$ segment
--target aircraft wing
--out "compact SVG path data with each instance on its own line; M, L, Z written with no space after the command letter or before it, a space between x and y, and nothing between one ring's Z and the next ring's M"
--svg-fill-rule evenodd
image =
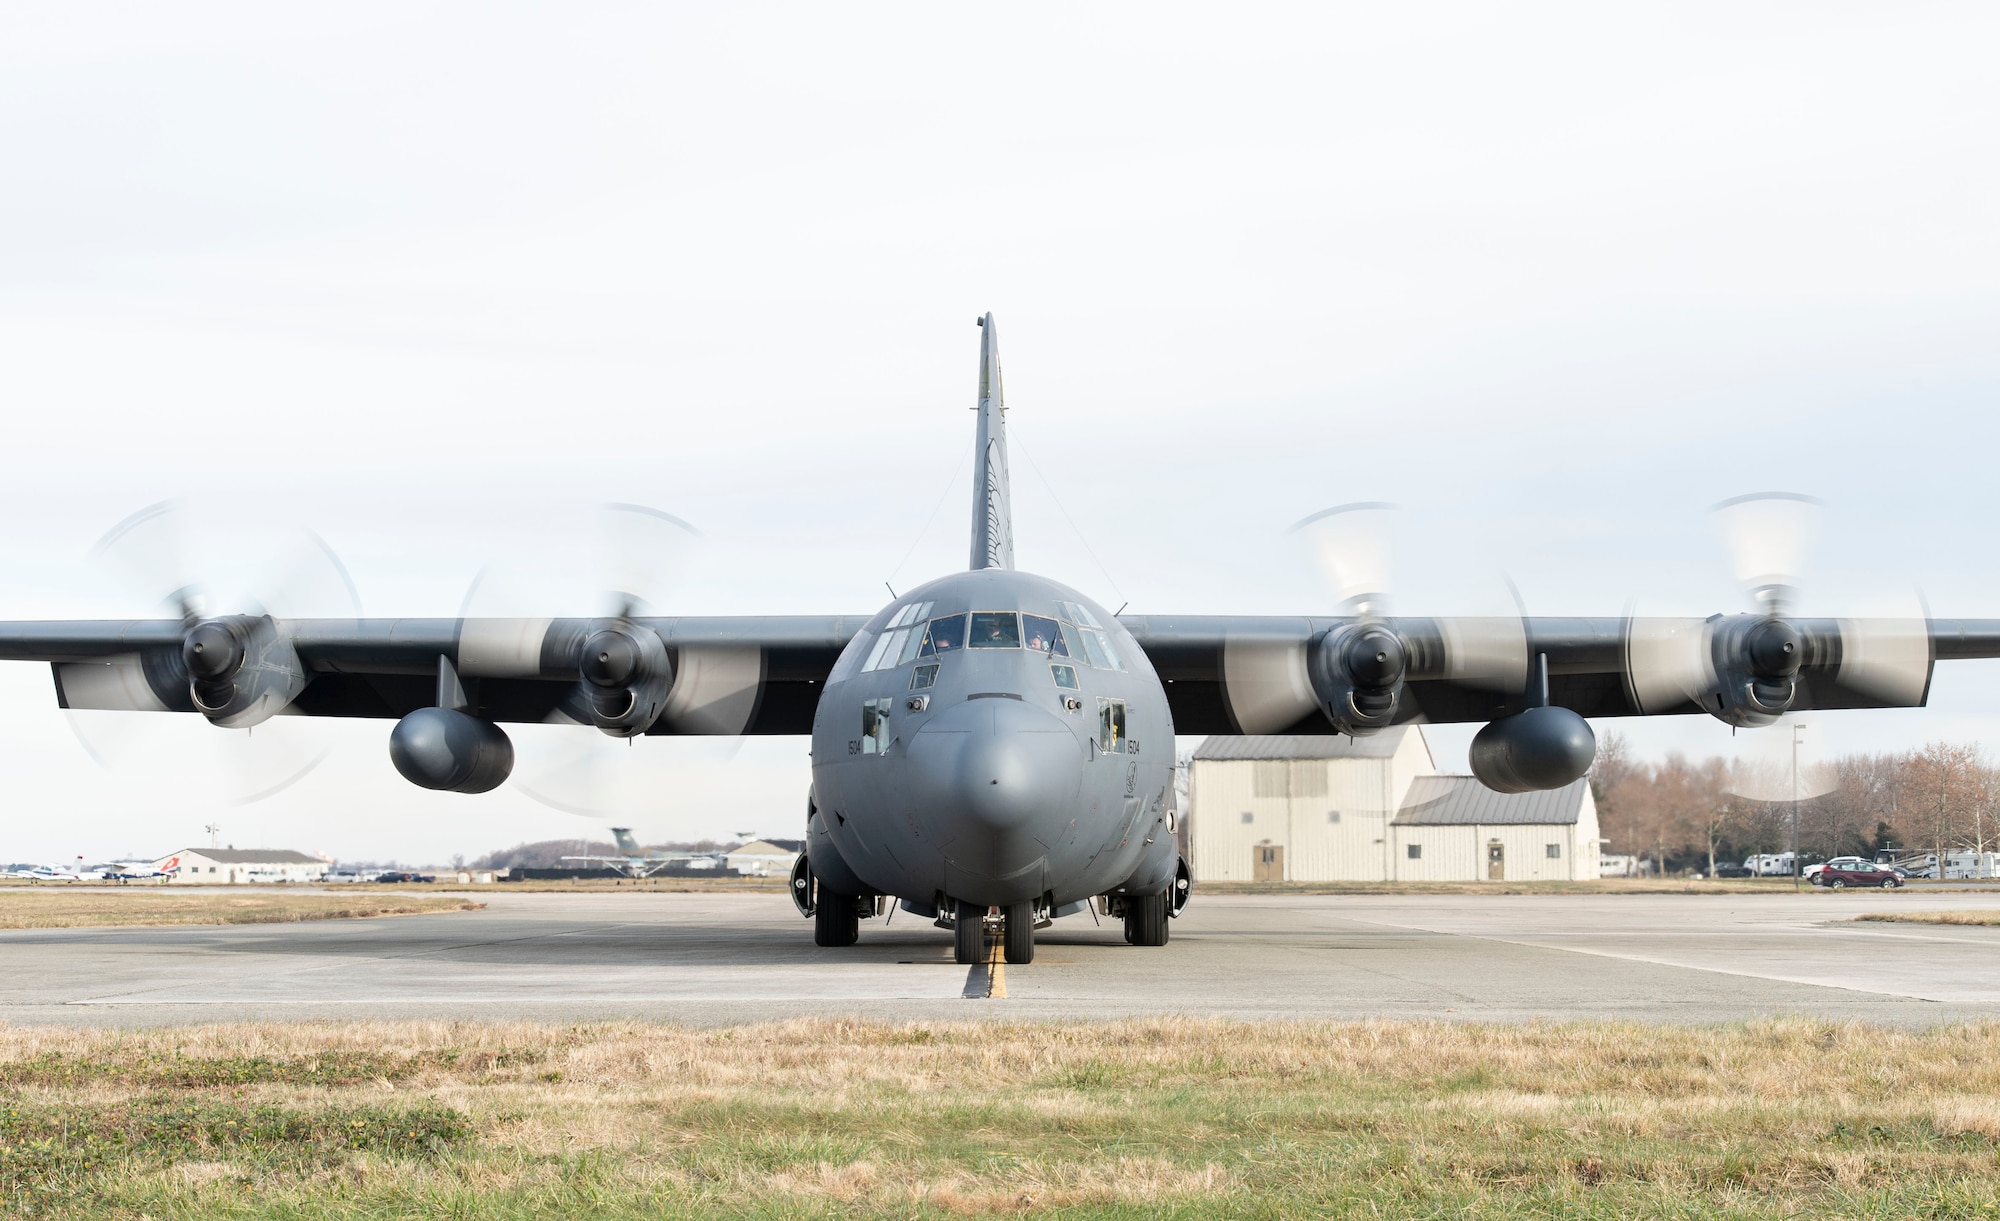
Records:
M1707 618L1391 618L1378 621L1401 640L1409 662L1394 721L1483 722L1527 707L1538 658L1546 658L1551 702L1592 718L1711 712L1710 699L1736 679L1731 667L1746 616ZM441 658L462 684L466 711L495 722L541 722L555 717L577 686L581 646L598 620L546 619L301 619L280 624L304 679L287 710L298 715L393 718L439 703ZM841 652L868 620L867 615L646 618L632 621L658 633L674 675L662 715L646 732L657 734L768 735L809 733L820 692ZM1328 733L1313 686L1312 657L1320 640L1357 622L1349 617L1123 616L1122 620L1164 682L1178 734ZM1792 619L1802 651L1795 709L1923 706L1937 660L2000 657L2000 620ZM182 652L187 629L179 620L0 622L0 659L50 662L62 707L195 712Z
M294 653L302 681L286 711L306 715L395 719L439 702L440 658L449 663L463 688L465 711L495 722L539 722L553 718L578 685L578 655L596 620L542 619L361 619L280 621L279 634ZM868 616L640 618L633 623L656 631L673 667L673 684L652 734L808 734L821 687L839 654ZM51 662L59 703L66 708L196 712L182 649L187 630L179 620L0 623L0 659Z
M1520 712L1532 698L1537 658L1546 657L1550 702L1591 718L1719 712L1716 698L1731 699L1742 678L1744 639L1759 620L1752 615L1705 618L1391 618L1378 621L1398 637L1408 658L1407 676L1395 708L1394 722L1481 722ZM1317 642L1357 621L1348 618L1122 616L1163 680L1179 734L1322 734L1330 731L1314 689L1312 658ZM1927 700L1932 666L1938 660L2000 657L2000 620L1793 619L1801 653L1794 710L1923 706Z

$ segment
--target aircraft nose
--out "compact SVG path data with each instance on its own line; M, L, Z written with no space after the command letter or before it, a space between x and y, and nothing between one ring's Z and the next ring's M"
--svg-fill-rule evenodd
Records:
M1072 728L1049 711L1007 698L974 699L939 712L912 739L906 755L910 797L937 828L956 868L991 878L1026 870L1047 856L1046 844L1068 825L1086 761Z

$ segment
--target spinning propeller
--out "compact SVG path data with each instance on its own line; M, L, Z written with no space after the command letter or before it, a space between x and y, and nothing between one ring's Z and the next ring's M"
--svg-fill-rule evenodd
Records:
M344 567L322 538L303 527L239 521L178 500L145 507L114 527L92 548L93 563L155 613L162 609L181 620L183 632L178 653L133 654L103 662L58 665L70 725L87 752L108 769L139 784L195 794L205 802L239 806L272 795L299 781L327 756L331 741L304 718L282 716L308 679L292 645L291 623L302 618L355 618L360 614L359 596ZM198 718L138 715L163 708L198 713Z
M1747 612L1704 620L1630 617L1627 632L1628 673L1634 699L1642 713L1686 711L1690 703L1740 729L1770 726L1786 713L1806 708L1810 696L1800 672L1807 667L1865 701L1888 706L1920 705L1930 674L1929 620L1918 598L1912 610L1887 618L1803 618L1797 613L1803 597L1802 563L1817 517L1819 502L1793 493L1759 493L1718 503L1712 514L1750 608Z
M516 730L519 760L513 783L529 797L552 808L591 818L629 819L663 812L687 762L709 756L726 760L738 747L735 739L685 739L647 734L666 709L677 674L659 633L644 620L665 602L703 539L696 527L668 513L631 503L599 506L584 533L586 546L564 545L547 555L520 554L485 568L468 592L460 613L470 619L565 611L579 616L578 680L544 729Z

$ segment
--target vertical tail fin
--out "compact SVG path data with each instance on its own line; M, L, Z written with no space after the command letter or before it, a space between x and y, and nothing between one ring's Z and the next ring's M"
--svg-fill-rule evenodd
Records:
M612 830L618 851L628 855L639 855L644 852L629 828L613 827Z
M998 353L997 330L990 312L979 320L982 331L976 452L974 470L974 494L970 564L972 570L1014 567L1011 509L1001 370Z

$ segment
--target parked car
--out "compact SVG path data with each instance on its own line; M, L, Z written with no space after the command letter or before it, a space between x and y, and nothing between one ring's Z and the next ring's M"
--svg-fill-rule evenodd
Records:
M1837 890L1860 885L1878 886L1887 889L1902 886L1902 879L1895 871L1869 862L1847 863L1828 862L1812 879L1814 884Z
M1879 866L1866 858L1855 856L1839 856L1822 863L1806 866L1801 872L1803 877L1817 884L1818 875L1830 866L1845 869L1864 869L1887 868L1886 866Z
M370 879L359 873L345 870L332 870L321 876L320 881L324 883L359 883Z
M1741 864L1725 863L1718 863L1715 869L1714 876L1718 878L1746 878L1755 876L1751 869Z

